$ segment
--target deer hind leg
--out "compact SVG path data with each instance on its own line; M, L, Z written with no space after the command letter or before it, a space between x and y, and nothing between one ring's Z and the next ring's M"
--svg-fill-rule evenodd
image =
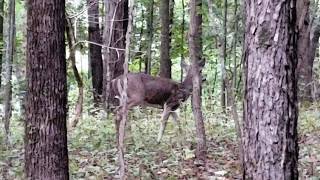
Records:
M169 116L171 112L171 110L165 103L164 108L161 119L161 123L158 136L157 141L159 144L161 140L165 130Z

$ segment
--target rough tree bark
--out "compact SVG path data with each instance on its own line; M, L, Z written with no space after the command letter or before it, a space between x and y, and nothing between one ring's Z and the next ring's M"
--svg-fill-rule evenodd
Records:
M147 41L148 39L147 45L148 43L147 52L147 57L145 61L145 73L147 74L151 74L151 66L152 52L153 34L153 30L154 32L153 25L154 9L154 0L150 0L148 5L148 9L147 9L149 16L148 15L147 26Z
M200 64L202 63L202 16L201 12L202 6L202 0L190 0L190 24L189 41L190 57L192 64L191 68L193 77L192 78L193 84L192 103L192 107L195 120L197 141L196 156L197 159L201 164L206 162L206 138L204 125L202 112L201 107L201 85L202 81L201 68Z
M15 0L10 0L9 3L9 9L8 16L9 14L8 22L9 26L8 27L8 38L6 52L5 80L4 93L4 116L5 136L6 134L5 141L8 146L9 144L9 138L10 130L9 132L10 125L10 121L12 113L12 102L11 104L12 98L12 67L14 55L15 45Z
M32 179L65 180L69 179L68 166L67 133L66 123L67 111L67 91L66 70L65 47L65 39L64 35L65 25L65 0L53 0L49 1L37 0L27 1L27 85L26 117L25 136L25 167L26 179Z
M89 43L89 58L91 69L92 82L93 92L94 101L97 106L101 101L101 99L103 88L103 70L102 57L101 46L96 45L91 43ZM99 0L87 0L88 12L88 19L89 23L88 30L88 41L100 44L102 43L102 39L99 26Z
M2 82L1 83L2 75L2 64L3 50L3 46L4 48L3 43L4 45L3 36L3 23L4 17L3 19L4 15L4 0L0 0L0 88L1 90L1 86Z
M252 0L254 1L246 1L246 20L245 43L245 90L243 142L244 148L244 168L243 179L266 179L270 180L289 179L298 179L298 151L297 120L298 116L297 97L297 78L295 73L297 64L297 36L295 31L296 15L295 0L281 1L266 0L264 1Z
M172 63L170 57L170 9L170 0L162 0L160 3L160 11L161 31L161 38L160 57L160 77L171 78L171 67Z
M108 107L111 100L112 95L110 95L110 81L114 78L122 74L123 74L123 65L125 57L125 43L126 37L125 39L127 29L128 21L128 0L119 0L111 1L105 0L105 10L106 14L105 21L105 27L103 35L103 44L107 47L103 49L103 54L104 58L103 65L103 76L104 74L103 81L103 93L104 99L107 104L106 107Z

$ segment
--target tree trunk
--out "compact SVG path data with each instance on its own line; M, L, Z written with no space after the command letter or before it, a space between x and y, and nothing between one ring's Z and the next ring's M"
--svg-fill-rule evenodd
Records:
M241 124L237 108L237 96L236 92L237 88L237 49L238 28L239 23L238 20L238 0L234 0L235 7L234 12L234 29L233 50L233 66L232 79L231 83L228 83L228 81L225 81L226 83L228 97L230 106L231 106L231 111L233 119L235 124L235 128L237 137L237 141L239 151L238 152L238 157L242 162L243 160L243 149L241 140L242 140ZM241 172L243 171L243 167L241 165Z
M228 4L227 6L228 1L226 0L224 0L224 13L223 30L223 38L221 38L222 45L221 54L222 52L221 65L221 106L224 113L226 112L226 74L225 65L227 57L227 12Z
M296 15L295 0L281 1L276 1L268 0L262 1L254 0L246 3L246 18L245 55L245 90L243 142L244 148L244 168L243 179L266 179L270 180L289 179L298 179L298 151L297 120L298 116L297 97L297 78L295 73L297 64L297 45L295 27Z
M107 46L106 60L110 63L110 70L112 74L112 78L116 77L123 74L124 51L125 51L125 39L128 22L128 0L118 0L114 1L105 1L106 9L106 26L107 32L104 36L104 41Z
M311 32L311 43L309 58L310 56L310 61L314 62L319 46L320 28L320 26L319 21L313 28ZM315 82L319 79L314 79L317 77L313 77L313 81L316 83L313 83L313 92L312 90L313 101L315 101L319 100L320 96L320 92L319 90L320 88L319 83ZM313 66L313 63L312 64Z
M315 96L316 92L313 92L314 86L313 71L313 67L316 51L318 47L319 42L320 28L319 21L316 17L317 11L313 12L315 14L311 14L310 9L310 0L302 0L297 2L297 9L300 9L297 12L297 19L298 17L297 26L299 31L298 44L298 69L299 85L298 83L299 91L299 99L303 101L311 102L312 100L316 100Z
M237 59L237 47L239 28L239 20L238 15L239 17L238 10L238 0L234 0L235 7L234 8L234 32L233 49L233 59L234 63L233 68L232 85L233 89L234 101L236 101L236 96L237 96L236 92L237 78L237 66L238 68Z
M91 43L89 43L89 60L91 68L92 82L93 92L94 102L97 106L101 101L101 99L103 88L103 70L102 59L101 46L96 45ZM102 40L99 25L99 0L87 0L88 10L88 19L89 23L88 30L88 41L100 44L102 43Z
M118 149L120 169L120 178L121 180L125 180L126 178L126 168L124 156L125 152L124 144L125 138L125 132L128 113L127 94L128 85L127 81L128 69L128 64L130 57L130 47L132 28L133 16L134 0L130 0L129 6L130 4L130 6L128 14L129 15L128 22L128 28L126 32L126 41L125 56L125 60L123 66L124 71L123 88L121 92L120 103L120 108L117 113L116 120L116 121L120 122L119 125L118 145Z
M194 116L196 123L196 131L197 141L196 156L197 160L201 163L205 163L206 159L206 138L204 125L202 112L201 107L201 86L202 80L201 69L200 65L202 61L202 15L200 10L202 9L202 0L190 0L190 25L189 40L190 54L190 58L192 62L192 75L193 73L192 82L193 80L192 107Z
M25 165L26 179L32 179L65 180L69 179L68 166L67 133L66 123L67 111L67 91L66 70L65 47L65 39L64 35L65 25L65 0L59 0L45 1L41 0L28 1L27 8L27 73L28 80L27 85L26 119L25 134Z
M10 0L9 3L9 9L8 16L9 14L8 22L9 26L8 27L8 37L6 53L6 70L4 94L4 121L6 138L5 139L6 144L9 145L9 136L10 132L9 131L11 115L12 115L12 102L11 104L12 98L12 67L14 55L15 45L15 0Z
M3 37L3 25L4 17L3 19L4 11L4 0L0 0L0 15L1 13L0 20L0 50L1 48L0 55L0 88L1 90L2 81L1 83L2 75L2 64L3 52L2 50L4 46L3 47L4 42Z
M128 0L117 0L113 1L105 0L105 10L106 14L105 27L103 35L103 44L108 47L103 49L104 60L103 65L103 72L104 76L103 83L104 89L103 87L104 98L107 103L106 107L109 107L109 103L112 102L114 103L114 99L111 99L112 95L110 95L110 83L112 79L122 74L123 74L123 65L125 57L124 58L125 47L126 33L128 22Z
M170 49L170 4L170 0L162 0L160 3L160 10L161 30L161 38L160 57L160 77L169 78L171 78L171 68Z
M75 108L74 118L71 119L71 127L76 127L78 123L81 118L83 109L83 89L84 89L83 85L83 81L79 72L76 65L76 51L75 42L76 42L74 34L74 30L72 24L71 19L66 19L66 28L67 40L70 52L69 59L71 61L72 71L73 69L74 76L78 86L78 97Z
M181 31L181 37L180 52L181 50L180 59L181 59L180 66L181 73L180 74L180 82L184 81L183 80L184 71L185 61L184 51L184 47L185 41L184 43L185 33L185 4L184 0L181 1L182 9L182 14Z
M297 12L297 25L299 33L298 40L298 54L297 52L298 58L298 74L299 79L298 83L299 91L299 99L303 101L307 101L311 102L312 100L312 83L313 59L310 58L310 48L311 43L310 38L310 34L312 26L312 22L310 22L309 11L310 0L301 0L297 1L297 9L299 9Z
M152 52L153 34L154 29L153 28L153 20L154 14L153 16L154 9L153 11L154 5L154 0L150 0L149 2L150 4L148 6L148 12L149 14L147 22L147 38L148 42L147 53L147 57L145 61L145 73L147 74L151 74L151 64Z
M139 72L142 72L142 67L143 55L142 51L145 41L144 43L142 36L143 38L144 30L144 22L145 16L144 18L145 14L144 10L143 8L141 13L142 15L141 20L142 18L142 24L140 28L139 37L139 46L138 51L135 56L139 59Z

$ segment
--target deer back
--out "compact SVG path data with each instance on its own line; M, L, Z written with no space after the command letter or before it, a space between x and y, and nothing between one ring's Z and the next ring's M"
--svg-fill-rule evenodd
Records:
M154 105L159 105L162 107L168 100L171 97L178 92L181 85L178 83L167 78L155 77L142 73L129 73L127 77L128 79L128 87L127 92L128 98L128 102L137 105L149 104ZM123 88L123 75L122 75L112 80L111 84L111 88L115 97L118 99Z

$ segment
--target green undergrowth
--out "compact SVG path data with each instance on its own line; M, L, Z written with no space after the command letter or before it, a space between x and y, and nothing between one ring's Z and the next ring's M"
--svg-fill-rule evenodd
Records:
M161 144L157 144L156 141L160 124L160 111L155 109L136 109L130 112L127 131L126 146L126 159L128 167L128 179L196 179L200 178L207 179L236 179L240 178L240 168L237 154L238 151L234 127L234 123L229 114L223 115L219 108L212 110L205 108L204 114L207 138L208 158L206 167L198 166L194 159L194 151L196 146L194 121L190 105L185 105L181 110L179 114L183 132L180 137L175 123L170 119ZM77 127L68 131L69 164L71 179L115 179L117 176L117 153L115 139L114 119L112 115L107 116L103 111L98 111L94 117L91 111L85 109L83 116ZM299 141L300 145L299 166L300 175L302 179L317 179L320 175L320 112L319 105L313 105L306 108L300 108L299 129ZM0 136L0 169L1 175L0 179L4 177L8 179L23 179L23 168L24 164L23 155L23 138L24 126L22 121L18 117L14 117L11 127L11 135L10 139L11 145L10 150L5 149L3 133Z

